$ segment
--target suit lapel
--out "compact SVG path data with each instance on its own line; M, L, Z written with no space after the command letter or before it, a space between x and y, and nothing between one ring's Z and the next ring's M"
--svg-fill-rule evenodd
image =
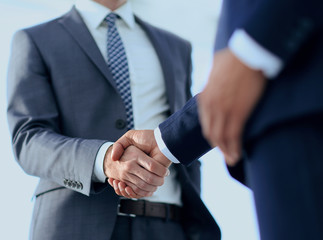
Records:
M59 22L71 35L76 42L87 55L92 62L96 65L98 69L105 77L115 89L118 92L115 82L111 73L102 55L89 31L75 7L73 7L70 12L65 15ZM172 63L172 59L171 55L168 51L167 40L157 31L150 25L146 23L137 17L135 17L136 22L139 24L146 33L152 44L156 52L160 62L162 69L165 81L167 98L169 102L171 113L175 112L174 111L175 101L175 80L174 69Z
M75 7L73 7L70 12L65 15L59 22L71 35L84 52L85 52L91 61L96 65L99 70L116 90L118 92L115 82L111 73L102 55L89 31Z
M154 48L156 52L160 62L162 69L165 83L166 87L166 93L170 108L172 114L174 113L175 101L175 77L172 58L171 54L168 50L167 41L163 35L159 34L159 31L156 31L155 28L135 16L136 21L142 28L146 33Z

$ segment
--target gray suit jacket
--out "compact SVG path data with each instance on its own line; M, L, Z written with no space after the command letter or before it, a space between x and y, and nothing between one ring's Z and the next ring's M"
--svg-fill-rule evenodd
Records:
M16 159L26 173L41 178L35 193L36 200L31 229L31 239L109 239L114 226L119 197L106 184L94 183L91 179L96 155L101 145L107 141L115 141L126 132L126 114L123 102L117 90L115 83L103 57L77 11L74 7L70 12L55 20L16 32L14 37L8 75L8 118L12 139L13 148ZM189 43L172 34L152 26L136 18L137 23L142 27L154 46L162 67L167 91L168 101L171 109L170 114L181 108L190 97L191 73L191 47ZM188 167L178 166L179 180L182 184L184 209L186 216L183 225L189 234L197 239L217 239L220 233L217 225L199 197L200 183L200 163Z

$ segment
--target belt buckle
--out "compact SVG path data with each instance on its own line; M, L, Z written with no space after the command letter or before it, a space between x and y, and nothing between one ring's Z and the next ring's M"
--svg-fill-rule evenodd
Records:
M134 214L129 214L120 212L120 208L121 204L119 203L117 207L117 215L120 216L130 217L134 218L137 216Z

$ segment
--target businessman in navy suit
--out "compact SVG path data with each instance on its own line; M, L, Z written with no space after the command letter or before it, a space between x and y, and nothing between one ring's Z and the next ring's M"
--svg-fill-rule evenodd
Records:
M206 89L198 96L189 101L183 109L173 115L155 130L155 135L150 131L130 132L115 145L116 158L128 144L136 144L148 153L162 153L173 162L189 164L212 147L219 146L224 154L232 175L247 184L254 193L261 236L262 240L308 239L323 240L323 163L322 159L323 131L322 123L323 119L323 19L321 15L322 3L318 1L266 0L238 1L228 0L223 2L223 8L215 48L213 66ZM131 188L124 188L120 193L125 190L132 193ZM163 161L166 166L170 162L164 158Z

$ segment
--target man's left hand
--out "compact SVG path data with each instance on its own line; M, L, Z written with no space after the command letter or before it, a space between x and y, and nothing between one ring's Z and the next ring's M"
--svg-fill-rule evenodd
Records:
M224 154L227 164L231 166L235 165L241 157L241 144L243 129L248 118L262 94L266 83L266 79L261 71L256 71L251 69L244 64L227 48L216 53L213 60L213 65L208 82L205 88L198 98L200 123L201 122L203 133L206 138L213 147L218 146Z

